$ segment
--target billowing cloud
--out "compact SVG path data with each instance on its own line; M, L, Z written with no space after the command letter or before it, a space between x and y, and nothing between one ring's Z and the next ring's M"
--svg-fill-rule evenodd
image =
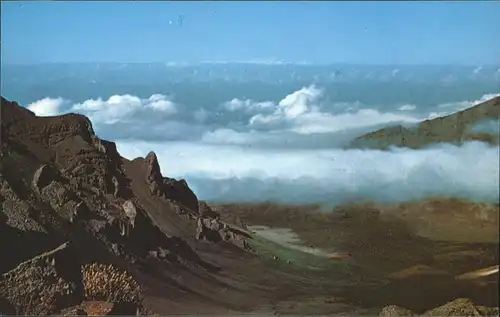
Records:
M409 116L399 114L385 113L372 109L360 109L356 111L352 111L339 114L334 114L320 110L323 108L321 103L322 91L314 86L304 87L288 95L277 104L273 113L269 114L258 114L252 117L249 121L250 126L258 128L269 127L279 129L287 128L299 134L325 133L378 125L383 123L400 122L417 123L419 119Z
M138 116L150 114L153 119L157 114L168 115L176 113L176 105L167 96L159 94L155 94L147 99L142 99L136 96L128 95L112 95L108 100L98 99L90 99L81 103L73 105L72 110L83 113L89 116L94 123L103 124L113 124L122 121L134 121Z
M95 130L101 137L109 139L132 139L150 141L168 140L199 141L209 144L232 144L249 147L276 148L290 147L301 148L330 148L346 146L352 138L379 128L392 124L412 125L424 119L437 117L469 107L474 104L494 97L500 94L487 94L475 101L453 102L429 109L427 113L414 112L416 105L402 103L396 106L378 107L374 105L369 106L358 101L352 102L330 101L319 87L313 85L303 87L277 100L233 99L221 103L179 106L172 97L161 94L155 94L147 98L127 94L123 95L113 95L107 99L96 98L73 104L62 98L45 98L27 106L39 115L54 115L66 112L74 112L86 115L92 120Z
M33 112L38 116L54 116L59 114L63 111L63 107L69 102L62 98L51 98L47 97L35 102L28 105L27 108Z
M95 130L101 137L113 139L118 138L133 138L145 140L170 140L178 138L190 139L202 134L202 128L196 124L179 121L175 117L178 112L178 107L172 99L162 94L154 94L147 98L143 99L136 96L126 94L124 95L113 95L106 99L99 98L95 99L89 99L80 103L73 103L62 98L45 98L29 105L28 108L40 116L50 116L70 112L78 113L88 116L92 122Z

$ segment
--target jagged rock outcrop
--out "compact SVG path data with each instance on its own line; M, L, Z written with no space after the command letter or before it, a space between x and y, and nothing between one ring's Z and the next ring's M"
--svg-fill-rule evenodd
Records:
M245 233L241 231L236 229L229 225L224 223L218 219L214 218L202 217L197 218L196 240L204 240L212 242L229 241L241 248L247 250L251 250L251 249L245 238L250 238L250 236Z
M57 173L54 169L51 169L48 165L44 164L35 172L32 182L32 185L36 193L41 197L43 201L51 205L53 209L57 211L66 219L71 222L77 217L78 213L84 211L85 207L84 202L80 200L74 191L70 189L70 187L62 184L63 179Z
M146 157L145 160L147 174L146 175L146 181L148 185L150 193L153 195L161 196L164 195L163 181L163 177L161 173L160 168L156 154L153 152L149 152Z
M146 169L146 182L149 188L149 192L154 195L166 198L179 203L182 208L186 208L192 211L198 212L198 200L196 196L189 187L185 180L178 180L162 176L160 168L156 154L153 152L149 152L145 159Z
M220 267L202 259L196 250L196 219L199 215L198 200L185 181L162 177L155 153L150 153L145 159L127 160L120 156L114 143L99 139L95 134L88 118L75 114L41 118L16 103L1 98L0 189L0 273L6 273L0 298L1 312L36 314L47 314L73 307L75 313L84 296L72 297L80 291L77 281L66 277L64 261L56 260L55 266L39 263L39 258L51 257L50 251L68 240L78 256L67 261L69 267L74 267L73 263L104 265L111 265L123 272L127 270L133 275L139 274L136 269L153 262L162 267L159 271L175 266L179 269L188 266L190 271L217 272ZM223 226L215 229L221 240L234 241L243 248L243 237ZM114 311L127 311L116 296L100 298L111 303ZM115 283L116 293L133 292L134 287ZM22 284L20 278L33 275L34 286ZM44 291L48 298L29 294ZM216 213L208 212L205 216L216 217ZM57 248L56 254L67 254ZM9 287L13 283L19 283L19 287Z

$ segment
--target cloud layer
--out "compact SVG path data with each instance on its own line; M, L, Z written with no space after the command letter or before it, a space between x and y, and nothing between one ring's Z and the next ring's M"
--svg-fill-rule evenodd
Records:
M145 155L151 148L158 154L163 173L174 177L185 178L202 199L233 201L265 201L269 200L298 203L317 202L332 204L362 199L387 202L402 201L431 196L455 196L486 201L498 201L499 178L491 176L499 174L499 149L489 147L481 143L473 142L460 147L449 145L443 145L423 150L396 149L392 151L338 150L307 150L265 149L244 148L236 146L215 146L197 143L174 142L168 143L148 143L123 141L118 143L119 152L130 158Z
M499 149L473 142L460 147L444 145L422 150L400 149L386 152L369 150L341 150L353 138L367 132L395 123L411 125L429 117L451 113L498 95L489 93L474 101L449 102L425 109L419 105L404 103L382 107L355 102L330 101L321 88L312 85L303 87L275 100L240 99L234 98L211 106L204 104L188 106L167 95L155 94L145 98L131 95L114 95L106 99L100 98L74 103L63 98L45 98L29 105L29 109L42 116L71 112L81 113L90 117L98 134L102 137L116 141L121 154L128 158L144 156L151 150L157 151L164 174L171 177L186 178L201 199L232 201L276 201L302 203L318 202L332 204L363 199L379 201L401 201L439 195L451 195L486 201L498 201L498 177L492 177L499 174ZM474 128L479 131L498 132L498 122L487 121Z

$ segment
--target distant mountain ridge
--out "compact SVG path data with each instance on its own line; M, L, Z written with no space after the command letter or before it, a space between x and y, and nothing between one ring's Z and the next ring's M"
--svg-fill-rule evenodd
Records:
M475 140L485 142L491 145L499 145L499 137L498 132L492 134L483 132L473 131L474 126L485 120L498 120L500 117L500 97L496 97L489 100L453 114L423 121L414 128L407 128L400 125L384 128L362 135L354 140L349 147L354 148L359 148L380 149L385 150L392 146L413 148L415 149L438 143L444 143L461 144L464 142Z

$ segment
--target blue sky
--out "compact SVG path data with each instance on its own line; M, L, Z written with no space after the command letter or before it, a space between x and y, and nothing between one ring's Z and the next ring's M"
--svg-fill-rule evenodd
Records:
M462 64L475 65L500 63L500 2L230 2L28 2L1 2L2 63L87 62L145 62L256 61L279 60L290 62L379 64ZM183 16L182 26L178 23Z

